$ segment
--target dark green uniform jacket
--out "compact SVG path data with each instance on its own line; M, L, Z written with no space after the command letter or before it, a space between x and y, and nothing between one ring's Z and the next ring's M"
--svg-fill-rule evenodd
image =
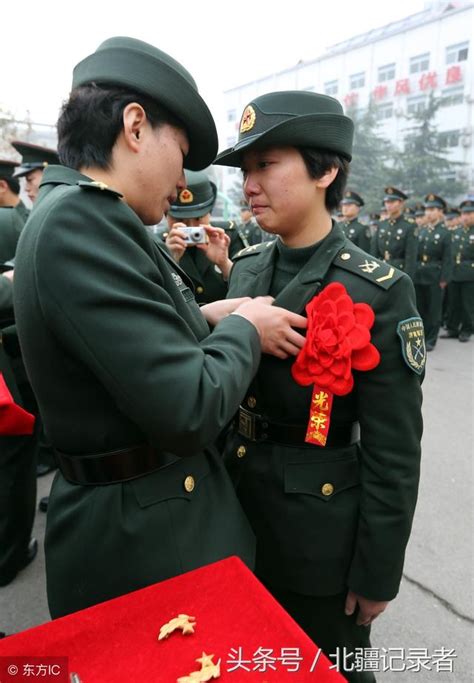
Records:
M388 219L380 222L378 229L372 238L370 253L405 272L413 279L416 271L416 265L418 241L415 231L416 225L412 220L406 220L403 215L395 219Z
M419 231L418 236L419 243L418 248L417 268L414 280L416 284L423 285L439 284L439 282L447 282L451 279L452 267L451 240L451 235L443 223L439 223L433 226L430 225L422 227Z
M207 258L204 252L194 247L188 247L179 262L179 266L188 276L192 281L194 288L194 294L198 304L203 304L226 298L227 290L227 283L223 278L222 274L218 267Z
M30 211L21 200L20 201L14 208L24 223L25 223L29 216L30 212Z
M226 459L240 499L257 536L256 573L271 585L308 595L330 595L340 593L349 587L356 593L375 600L390 600L397 594L417 496L422 425L420 376L423 366L421 359L416 372L405 361L397 326L402 321L417 319L412 281L398 270L369 256L353 245L336 225L294 279L276 296L275 303L300 314L316 293L332 282L341 282L354 302L367 302L376 313L371 340L381 354L380 364L369 372L354 372L355 386L351 393L334 399L331 416L331 429L337 433L338 425L360 422L361 442L343 447L322 447L301 442L300 446L265 441L255 442L236 433L227 438ZM299 386L292 378L290 370L294 359L281 360L264 355L257 375L249 389L243 406L262 416L266 424L307 425L313 388ZM274 242L247 249L236 260L230 278L229 297L266 295L270 290L278 248Z
M453 282L474 282L474 225L467 227L462 227L458 228L451 233L452 239L452 255L454 260L452 278Z
M350 220L344 220L339 224L347 237L363 251L370 252L370 244L371 240L369 227L359 222L357 218Z
M17 244L24 222L14 208L2 208L0 210L0 264L14 258Z
M48 597L52 617L74 611L236 553L252 566L255 542L213 441L234 414L246 388L256 371L260 357L258 336L254 327L240 316L227 316L211 333L195 301L188 278L156 243L135 213L113 190L102 189L80 173L64 167L49 166L44 173L40 194L17 249L14 299L16 316L24 358L49 439L55 449L76 456L113 451L146 443L168 454L174 462L145 476L123 483L100 486L73 485L58 472L50 496L45 544Z
M247 244L244 246L252 246L260 243L268 239L268 233L262 230L254 218L250 218L247 222L241 223L238 227L240 234Z

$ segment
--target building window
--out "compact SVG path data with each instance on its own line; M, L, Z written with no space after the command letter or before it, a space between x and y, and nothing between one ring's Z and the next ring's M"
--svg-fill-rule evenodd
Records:
M228 122L232 122L236 121L236 110L234 109L232 109L227 111L227 120Z
M349 79L350 81L349 86L351 90L364 87L365 83L365 72L360 72L350 76Z
M395 79L395 62L378 68L378 81L379 83Z
M458 87L455 87L443 90L441 94L442 101L440 106L452 106L462 104L464 99L464 90L462 86Z
M393 117L393 103L388 103L377 106L376 111L376 117L378 121L386 120Z
M425 109L426 105L426 96L417 96L413 97L407 98L407 114L417 114L421 112Z
M412 74L416 73L420 73L429 69L429 60L430 56L428 52L423 54L410 58L409 73Z
M439 142L442 147L454 148L459 146L460 142L460 130L450 130L452 131L447 131L439 133Z
M469 45L468 41L450 46L446 48L446 64L452 64L457 62L466 61L468 58Z
M325 81L324 88L324 93L327 95L334 95L338 93L338 80L334 80L326 82Z

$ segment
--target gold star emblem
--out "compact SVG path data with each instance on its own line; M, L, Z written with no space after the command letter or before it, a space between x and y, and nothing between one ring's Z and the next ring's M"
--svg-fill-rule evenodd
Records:
M243 112L240 127L240 132L242 133L246 132L250 130L254 127L256 119L256 114L254 108L250 105L248 105Z
M192 202L194 198L193 194L190 190L186 188L186 189L182 190L179 195L179 201L184 204L190 203Z

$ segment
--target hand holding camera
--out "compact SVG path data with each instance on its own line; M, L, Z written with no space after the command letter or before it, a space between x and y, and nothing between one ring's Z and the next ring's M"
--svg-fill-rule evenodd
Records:
M224 279L228 278L232 264L229 258L228 249L230 243L230 239L223 229L214 227L210 225L187 226L183 223L174 223L166 239L166 244L176 262L179 262L187 248L191 247L195 247L205 252L207 258L218 267L222 274Z

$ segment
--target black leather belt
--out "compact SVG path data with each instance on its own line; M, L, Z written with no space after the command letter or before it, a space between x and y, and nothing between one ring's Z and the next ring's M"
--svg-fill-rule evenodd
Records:
M55 453L59 468L63 475L70 483L84 485L103 485L128 481L152 472L176 461L177 457L171 454L161 452L147 444L109 452L86 455L69 455L56 450Z
M258 442L273 442L293 446L305 446L305 439L307 431L307 424L290 424L271 422L264 417L240 407L238 419L238 433L251 441ZM345 447L357 443L360 439L360 427L358 422L341 422L331 421L326 447Z

